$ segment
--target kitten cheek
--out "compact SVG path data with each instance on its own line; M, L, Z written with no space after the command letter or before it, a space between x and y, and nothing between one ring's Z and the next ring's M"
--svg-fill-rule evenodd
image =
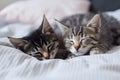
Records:
M81 48L84 48L88 45L82 45Z
M51 53L50 54L50 59L54 59L56 55L57 54L53 52Z
M50 54L50 58L55 58L56 54L58 50L59 49L57 49L53 50Z
M82 47L83 48L87 46L89 44L85 42L82 42L81 48Z
M86 46L90 44L92 44L93 41L89 40L86 40L81 43L85 46Z
M66 48L70 48L72 45L70 43L66 43L65 46Z
M75 48L72 46L68 49L68 50L74 54L77 52Z

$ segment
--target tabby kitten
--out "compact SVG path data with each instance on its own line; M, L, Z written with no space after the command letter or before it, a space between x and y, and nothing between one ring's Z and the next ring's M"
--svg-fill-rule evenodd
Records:
M45 16L43 17L43 21L41 25L38 29L34 31L30 34L29 35L22 38L15 38L9 37L10 42L16 47L14 48L16 48L30 55L35 57L40 60L55 58L59 45L58 39L57 38L52 28L47 20Z
M57 27L61 30L61 34L63 37L63 41L65 44L66 49L76 56L81 55L88 54L92 55L93 54L97 54L104 53L113 47L114 45L119 44L120 44L120 24L117 20L110 16L104 13L100 14L96 14L96 15L89 13L90 14L76 15L61 20L61 22L57 21L56 22Z

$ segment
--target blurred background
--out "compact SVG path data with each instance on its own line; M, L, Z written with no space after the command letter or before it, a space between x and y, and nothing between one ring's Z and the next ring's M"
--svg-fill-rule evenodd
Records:
M59 20L67 16L70 16L76 14L84 14L89 12L98 13L96 12L101 12L114 11L119 9L120 7L120 0L0 0L0 20L4 20L10 22L19 22L31 24L36 25L40 25L42 18L43 15L45 14L49 20L52 19L57 19Z
M95 11L93 12L100 11L108 11L115 10L119 8L120 8L120 0L87 0L90 1L90 5L91 3L90 7L90 11ZM17 1L21 1L19 0L0 0L0 10L12 3L16 2ZM85 1L85 0L81 0L83 1ZM71 1L73 0L68 0ZM80 0L78 0L80 1L82 1ZM24 1L25 1L26 0L24 0ZM41 1L42 0L40 0L40 1ZM57 1L58 0L56 0L56 1ZM67 3L66 2L66 4L67 4Z
M12 3L16 1L17 0L0 0L0 10Z

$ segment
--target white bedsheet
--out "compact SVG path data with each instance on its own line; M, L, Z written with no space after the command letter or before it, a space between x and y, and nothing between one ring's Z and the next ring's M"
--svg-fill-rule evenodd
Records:
M58 59L52 60L39 61L35 58L27 55L18 50L17 50L13 48L2 46L0 46L0 80L120 80L120 49L119 51L120 46L116 48L114 53L110 51L110 54L87 56L82 56L75 58L66 60L62 60Z
M106 54L95 55L89 56L82 56L71 59L65 60L56 59L50 60L39 61L35 58L27 55L16 49L11 47L1 46L0 47L0 80L120 80L120 46L114 48ZM20 37L24 36L29 33L20 33L23 35L18 35L20 34L19 31L20 29L18 26L14 27L14 31L8 34L8 33L11 28L7 27L0 27L0 33L6 33L6 36L8 36L15 36ZM8 39L6 38L0 38L0 44L5 45L9 44L11 45ZM23 27L22 31L24 32L28 30L30 31L34 28L30 25L22 25ZM5 35L3 36L0 37L4 37ZM29 27L26 27L27 26ZM28 29L29 28L31 29Z

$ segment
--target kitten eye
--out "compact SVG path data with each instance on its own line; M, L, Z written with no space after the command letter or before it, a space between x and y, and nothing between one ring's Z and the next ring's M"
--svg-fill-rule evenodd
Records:
M85 38L81 40L83 45L87 45L92 43L94 41L90 38Z
M86 39L83 37L81 37L80 40L81 42Z
M72 44L74 44L74 42L72 41L69 42Z
M39 52L34 53L37 55L43 55Z
M47 49L49 53L51 49L51 48L52 47L48 47Z
M50 43L47 48L50 53L51 49L53 49L55 44L56 43Z
M42 57L43 55L39 52L35 52L37 53L33 53L32 56L37 57Z

